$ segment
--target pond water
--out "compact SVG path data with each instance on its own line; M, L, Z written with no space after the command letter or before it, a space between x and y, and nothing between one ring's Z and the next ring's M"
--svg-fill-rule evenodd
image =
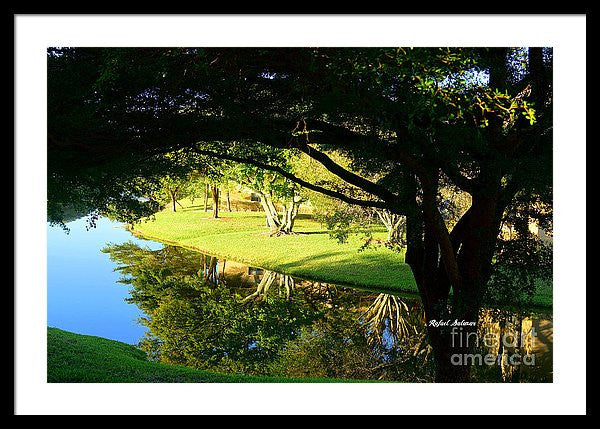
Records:
M424 317L419 300L386 293L378 293L296 278L177 247L137 238L116 223L101 217L95 229L86 230L85 218L69 223L70 234L57 227L48 228L48 325L73 332L111 338L141 347L151 359L166 363L184 365L218 372L300 377L327 377L419 382L433 381L431 349L426 340ZM552 382L552 318L550 314L483 309L480 315L474 370L475 381L521 381ZM480 364L487 357L491 363Z
M120 243L131 241L155 249L162 248L162 244L137 238L117 223L103 217L98 220L97 227L86 230L86 219L82 218L68 223L69 233L56 226L48 226L47 231L48 242L47 325L73 332L104 337L135 345L147 329L136 322L143 313L134 305L128 304L123 300L129 295L127 287L117 282L121 275L114 271L115 265L101 249L109 243Z

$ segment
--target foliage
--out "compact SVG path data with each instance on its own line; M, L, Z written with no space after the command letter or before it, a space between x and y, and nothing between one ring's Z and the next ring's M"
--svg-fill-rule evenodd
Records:
M388 329L383 332L374 332L372 324L365 319L364 315L358 316L355 303L327 311L324 318L318 320L309 327L305 327L297 338L289 342L281 354L281 358L273 364L273 375L300 377L327 377L419 382L432 380L431 366L426 353L420 353L425 343L423 320L418 320L419 309L411 306L409 317L415 320L419 334L413 328L400 337L395 336L396 332L392 332ZM399 322L395 313L388 313L381 320L387 325L394 325Z
M139 306L147 314L141 321L150 329L139 345L152 361L232 374L275 375L289 377L325 377L361 379L383 379L395 364L388 358L393 352L399 365L405 365L408 358L417 369L419 362L412 348L404 348L411 333L404 334L401 347L399 342L372 341L372 325L357 318L356 305L360 292L351 290L326 293L314 285L305 283L282 294L274 288L264 289L260 300L249 300L247 288L232 285L227 281L216 282L212 279L200 275L198 254L181 248L167 247L154 251L142 248L132 243L112 245L104 249L118 265L116 269L123 274L121 282L132 286L128 301ZM395 314L389 313L384 316L394 325ZM265 272L263 280L270 274Z
M273 375L296 377L323 377L365 379L377 379L379 375L375 369L379 362L376 350L370 347L367 341L364 329L356 324L356 316L351 312L342 310L328 313L326 318L320 320L308 327L304 327L297 339L291 340L282 351L281 358L273 364Z
M485 298L486 302L497 303L509 303L515 306L527 306L532 304L535 300L534 296L541 288L552 289L547 286L540 286L552 280L553 253L551 244L542 242L534 236L525 239L509 240L499 240L498 244L499 250L496 257Z
M150 331L149 336L141 344L142 349L160 362L216 371L236 371L247 374L264 374L268 365L277 355L284 342L294 337L300 326L309 323L319 314L295 302L271 296L264 302L256 305L244 305L240 295L221 284L214 284L198 274L198 254L185 249L168 247L155 251L141 248L131 243L106 248L112 259L122 264L116 269L126 275L120 281L133 287L128 301L134 303L144 310L148 317L143 320Z
M82 335L48 327L48 353L47 382L52 383L209 383L257 383L306 382L310 383L333 382L353 382L353 380L331 379L266 377L214 373L180 366L168 365L147 361L144 353L132 345L94 336Z

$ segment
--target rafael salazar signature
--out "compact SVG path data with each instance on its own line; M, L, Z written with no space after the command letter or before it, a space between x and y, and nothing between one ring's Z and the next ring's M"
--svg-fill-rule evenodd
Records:
M428 322L429 326L435 327L439 327L466 326L476 326L476 322L472 321L458 320L457 319L451 320L437 320L433 319Z

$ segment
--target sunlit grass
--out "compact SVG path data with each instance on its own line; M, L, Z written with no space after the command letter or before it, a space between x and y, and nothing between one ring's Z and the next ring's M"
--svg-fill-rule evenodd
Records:
M135 225L134 231L146 237L176 244L251 265L313 280L340 284L357 285L417 293L416 285L410 268L404 262L404 253L392 251L381 246L359 251L365 240L362 234L351 235L347 243L340 244L330 237L325 229L308 215L299 215L294 228L296 235L269 237L264 214L260 212L221 212L219 219L213 219L210 212L205 212L198 206L175 212L165 211L156 214L155 219ZM385 232L381 227L373 231L373 238L385 238Z
M404 261L404 252L396 252L381 246L359 250L365 241L364 234L358 233L350 236L347 242L342 244L330 237L326 229L309 215L299 215L294 228L296 235L269 237L264 214L260 212L233 212L221 211L219 219L212 219L210 210L206 213L200 205L190 205L188 201L183 200L177 212L165 210L156 214L154 218L135 225L134 232L144 237L197 250L223 258L311 280L366 288L376 291L392 291L417 294L418 290L409 266ZM534 307L552 307L552 280L544 281L540 280L531 302ZM372 235L374 239L384 239L386 235L384 228L373 228Z

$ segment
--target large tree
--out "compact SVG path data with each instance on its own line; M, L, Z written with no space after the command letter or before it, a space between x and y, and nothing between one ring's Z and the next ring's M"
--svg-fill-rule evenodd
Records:
M160 49L65 49L49 51L49 152L85 154L86 159L98 155L117 163L125 157L142 161L157 154L178 150L248 164L275 173L302 186L354 205L383 209L406 218L407 262L413 271L428 321L456 319L475 322L491 274L500 228L507 214L526 206L530 216L551 212L552 182L552 85L551 50L539 48L446 49L438 48L298 48ZM451 354L470 352L471 346L452 344L451 328L427 326L436 364L438 381L468 381L469 367L451 365ZM289 151L306 155L347 183L343 191L305 180L279 167ZM471 196L471 205L451 229L443 218L444 199L439 196L440 187L449 183ZM69 175L63 164L51 164L50 172L62 178ZM335 162L332 153L340 153L352 161L349 167Z

